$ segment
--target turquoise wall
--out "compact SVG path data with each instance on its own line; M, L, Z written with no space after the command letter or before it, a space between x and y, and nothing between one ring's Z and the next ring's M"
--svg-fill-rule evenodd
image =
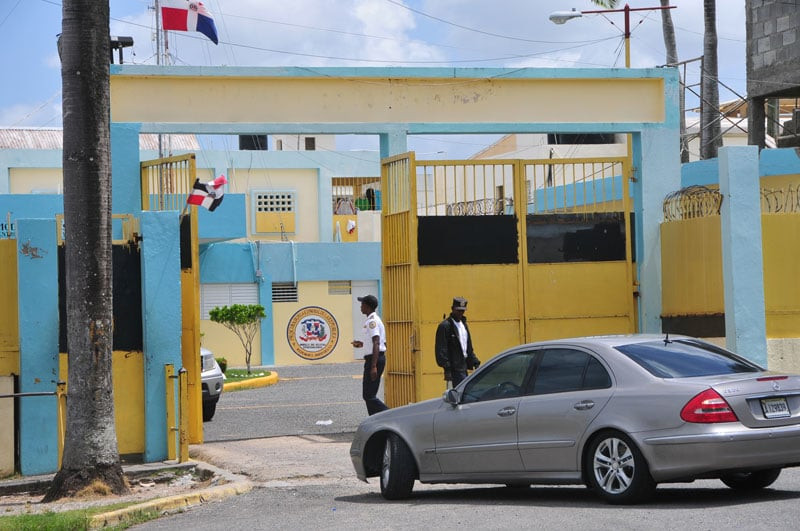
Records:
M21 393L55 392L59 377L58 251L55 219L19 219L17 223L17 253L20 357L19 389ZM58 415L56 396L32 396L19 398L19 420L20 472L24 475L44 474L56 471L58 467Z

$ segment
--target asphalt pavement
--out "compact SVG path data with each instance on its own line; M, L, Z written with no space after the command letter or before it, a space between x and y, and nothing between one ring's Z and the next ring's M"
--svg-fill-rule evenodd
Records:
M135 529L174 529L211 530L236 528L261 529L405 529L458 526L476 529L644 529L763 529L771 531L796 528L796 509L800 496L800 469L786 469L774 486L759 492L734 492L716 479L660 486L651 502L630 508L605 505L594 493L582 486L538 486L528 489L510 489L495 485L423 485L416 482L412 498L392 503L382 499L376 479L364 484L355 478L348 452L353 430L367 414L361 396L361 363L278 368L279 382L269 387L225 394L213 421L205 424L207 444L191 446L192 456L236 474L246 475L255 488L243 494L194 507L185 512L142 524Z
M357 361L351 363L292 366L269 369L278 372L278 383L265 387L239 391L223 392L212 421L204 423L204 442L209 443L294 435L310 435L352 433L367 414L366 407L361 397L363 362ZM378 395L383 396L383 383Z

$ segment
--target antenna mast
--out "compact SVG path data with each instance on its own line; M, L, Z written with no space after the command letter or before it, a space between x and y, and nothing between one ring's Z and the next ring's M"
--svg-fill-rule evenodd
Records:
M156 64L159 66L169 64L168 39L168 34L166 30L162 30L161 13L160 4L159 0L154 0L154 8L156 16L156 30L155 30L157 50L156 57ZM158 135L158 154L159 158L164 158L163 140L163 136L160 132ZM169 150L171 153L171 148Z

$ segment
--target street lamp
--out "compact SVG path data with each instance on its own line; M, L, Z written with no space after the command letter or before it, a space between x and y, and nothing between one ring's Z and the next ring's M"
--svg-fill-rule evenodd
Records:
M557 11L552 13L549 18L554 24L563 24L570 20L581 17L585 14L596 14L620 12L624 13L624 30L625 52L625 64L626 68L630 68L630 12L635 11L642 11L672 9L677 6L658 6L650 7L630 8L627 3L622 9L591 10L579 11L573 9L569 11Z

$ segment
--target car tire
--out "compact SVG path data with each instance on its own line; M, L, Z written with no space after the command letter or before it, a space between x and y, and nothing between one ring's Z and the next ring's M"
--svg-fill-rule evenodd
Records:
M202 408L203 422L211 421L215 413L217 402L215 401L210 401L202 403Z
M382 458L380 479L381 495L388 500L403 499L409 497L413 488L416 474L416 465L413 457L407 445L398 435L392 433L387 436Z
M748 472L739 472L722 475L720 478L723 483L732 489L746 491L752 491L762 489L771 485L777 480L782 470L780 467L775 469L771 469Z
M642 454L630 438L620 432L604 432L593 440L586 455L586 474L590 487L594 490L607 502L613 504L631 504L643 501L655 492L656 484L650 474L648 466Z

